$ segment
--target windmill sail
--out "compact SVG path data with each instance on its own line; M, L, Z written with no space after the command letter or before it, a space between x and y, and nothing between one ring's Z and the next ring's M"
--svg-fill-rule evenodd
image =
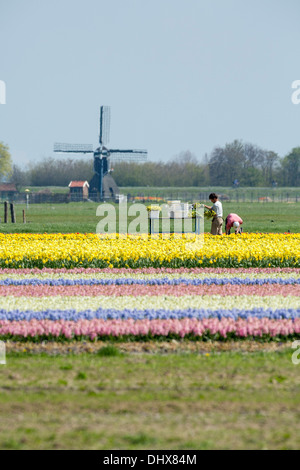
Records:
M147 161L147 150L137 150L139 149L126 150L112 149L108 152L110 152L110 158L112 163L123 162L143 162Z
M100 109L100 128L99 141L100 145L107 145L109 141L110 127L110 107L108 106L101 106Z
M79 153L93 153L93 145L89 144L79 144L59 143L55 143L54 146L54 152L58 152Z

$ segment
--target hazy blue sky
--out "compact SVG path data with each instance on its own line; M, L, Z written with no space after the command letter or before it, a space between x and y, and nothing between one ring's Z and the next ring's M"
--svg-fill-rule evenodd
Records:
M9 145L14 161L20 164L53 155L53 142L92 143L95 147L98 142L100 105L111 105L111 130L110 147L115 148L147 148L150 160L167 160L182 151L189 150L200 159L216 147L239 138L284 155L293 147L300 145L300 105L291 104L292 82L300 78L299 61L300 30L299 25L300 1L295 0L52 0L47 2L40 0L0 0L0 42L1 46L0 77L6 84L6 105L0 104L0 140Z

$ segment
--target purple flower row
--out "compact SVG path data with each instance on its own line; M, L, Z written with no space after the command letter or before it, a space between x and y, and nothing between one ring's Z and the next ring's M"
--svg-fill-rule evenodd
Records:
M4 322L13 322L39 320L60 321L60 320L77 322L83 320L92 320L96 319L107 320L126 320L131 319L135 321L145 319L149 320L162 319L160 320L175 319L180 320L185 318L201 320L206 319L213 318L221 320L222 318L235 320L242 319L262 319L264 318L272 320L288 319L293 321L300 318L300 309L275 309L253 308L248 310L234 309L227 310L223 309L214 310L210 309L193 309L193 308L173 310L157 309L147 309L143 310L129 309L120 310L100 308L94 311L90 310L76 311L75 309L63 310L58 309L54 310L47 309L39 311L29 310L24 311L16 310L8 311L4 309L0 310L0 325Z
M24 286L28 285L37 286L42 286L46 285L55 286L72 286L76 285L81 286L106 285L151 285L155 286L166 285L174 286L179 285L189 285L194 286L209 285L263 285L267 284L282 285L300 285L300 278L290 278L286 279L280 278L275 278L252 279L248 278L242 279L237 277L233 278L212 278L196 279L180 278L172 279L165 277L166 278L150 279L124 278L110 279L98 279L94 278L90 279L66 279L62 278L56 279L40 279L36 278L22 279L11 279L9 278L0 280L0 286Z

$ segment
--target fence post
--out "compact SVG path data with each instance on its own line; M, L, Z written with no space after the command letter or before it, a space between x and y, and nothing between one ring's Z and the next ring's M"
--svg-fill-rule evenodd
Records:
M6 200L4 203L4 223L7 223L8 221L8 203Z
M11 220L12 223L14 223L16 222L15 216L14 205L13 203L10 203Z

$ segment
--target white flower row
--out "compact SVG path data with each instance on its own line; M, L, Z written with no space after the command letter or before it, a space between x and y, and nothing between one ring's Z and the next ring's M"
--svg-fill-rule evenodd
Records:
M163 279L161 278L176 279L180 278L189 279L231 279L235 278L244 279L295 279L300 279L300 272L287 272L261 273L255 272L227 273L189 273L185 272L179 273L159 273L151 274L138 272L134 273L130 272L126 273L103 272L85 273L60 273L40 272L42 273L18 274L0 274L0 280L9 279L15 280L28 279L68 279L72 280L81 279L142 279Z
M46 296L42 298L28 297L16 297L12 296L2 297L0 308L7 310L17 310L21 311L32 310L36 311L52 309L53 310L61 309L66 310L72 309L79 311L90 309L95 310L99 308L124 310L122 309L128 309L132 310L159 309L173 310L190 308L219 310L220 309L241 309L260 308L285 309L290 308L292 309L299 308L299 297L293 296L267 296L263 297L259 296L234 296L206 295L202 296L196 295L184 295L180 297L172 296L99 296L95 297L83 296L79 297L73 296Z

